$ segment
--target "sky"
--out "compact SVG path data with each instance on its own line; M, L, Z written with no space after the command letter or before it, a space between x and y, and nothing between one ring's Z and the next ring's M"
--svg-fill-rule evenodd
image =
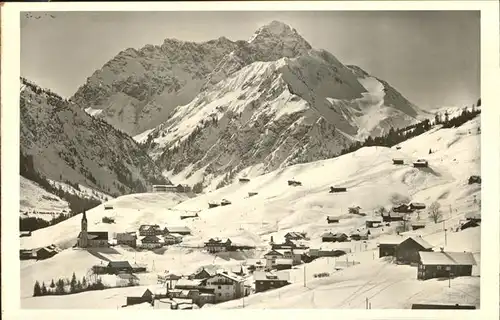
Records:
M218 38L224 36L232 40L247 40L261 26L275 20L287 23L297 30L314 48L327 50L345 64L356 64L372 75L387 81L409 100L418 106L427 109L449 106L461 106L474 104L480 96L480 13L476 11L308 11L283 12L263 11L215 12L97 12L83 12L21 13L21 75L65 97L69 97L97 70L121 51L131 47L138 49L147 44L160 45L167 38L199 42Z

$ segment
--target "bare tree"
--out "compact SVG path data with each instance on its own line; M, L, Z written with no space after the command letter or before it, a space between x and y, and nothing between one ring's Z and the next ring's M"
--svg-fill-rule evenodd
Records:
M429 210L429 214L434 223L438 223L442 218L442 214L440 211L440 205L438 202L434 202L430 205Z
M382 206L383 207L381 207L375 211L377 212L377 213L382 216L383 215L386 213L387 213L387 209L386 208Z

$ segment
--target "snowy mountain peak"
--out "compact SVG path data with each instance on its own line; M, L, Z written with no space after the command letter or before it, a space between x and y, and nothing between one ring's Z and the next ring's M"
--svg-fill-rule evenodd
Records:
M293 28L289 25L279 21L274 20L270 23L259 28L249 40L248 43L256 45L270 43L275 44L279 46L293 46L298 48L302 48L306 50L312 49L311 45Z

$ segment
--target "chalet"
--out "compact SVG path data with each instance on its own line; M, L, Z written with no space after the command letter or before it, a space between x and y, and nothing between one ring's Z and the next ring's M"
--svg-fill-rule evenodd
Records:
M411 204L410 202L409 209L412 211L417 210L421 210L426 208L426 205L424 203L412 202Z
M239 178L239 182L249 182L250 180L251 179L245 178Z
M411 222L411 224L412 230L416 230L420 229L425 228L426 224L425 222L421 221L413 221L415 222Z
M228 251L229 247L232 245L232 241L229 239L210 238L204 245L208 252L210 253L214 253Z
M446 252L442 251L436 252L428 252L422 251L419 252L420 258L417 277L420 280L425 280L435 278L467 276L471 276L472 272L472 268L476 263L473 254L469 252Z
M261 292L267 291L267 290L279 288L290 284L289 279L289 273L279 273L275 274L266 272L254 272L255 290L256 293Z
M351 240L357 241L364 240L368 240L370 234L371 234L370 230L365 230L361 231L356 231L352 233L351 234L350 236Z
M20 249L20 260L24 260L35 259L36 257L35 251L34 250Z
M339 218L330 216L327 216L327 222L328 224L335 223L339 223Z
M348 248L323 249L319 248L321 249L310 249L309 252L309 256L310 256L314 258L329 257L339 257L351 252L352 251Z
M187 193L191 191L191 189L189 185L185 184L178 184L175 188L175 190L179 193Z
M125 233L117 233L116 236L117 244L130 246L131 247L135 248L137 243L137 236L135 232L129 232Z
M472 175L474 176L470 176L468 182L469 185L474 184L474 183L481 184L481 177L476 175Z
M217 269L205 267L202 267L202 268L198 270L193 274L191 278L194 279L200 280L207 279L217 274Z
M191 235L191 231L188 227L184 226L172 226L168 227L165 227L163 230L163 234L166 234L173 233L185 236L186 235Z
M177 187L173 185L153 185L152 188L153 192L175 192L177 191Z
M159 225L141 225L139 228L139 235L142 236L146 236L151 235L155 236L163 234L162 233L162 231Z
M349 238L345 233L336 233L335 235L334 233L334 238L336 242L344 242L348 241L348 237Z
M290 239L285 239L284 243L272 243L271 246L273 250L280 249L287 249L289 250L297 248L298 249L305 249L309 248L303 245L302 244L298 245L293 241Z
M464 230L473 227L478 227L480 225L479 222L478 222L474 220L467 220L467 221L461 224L460 226L460 230Z
M328 232L326 233L325 233L321 236L322 240L322 242L335 242L336 240L335 236L332 232Z
M470 212L465 215L466 220L471 221L477 222L481 222L481 213L476 213Z
M140 239L141 244L140 246L141 248L152 249L159 248L163 247L164 243L163 238L162 240L159 236L153 235L147 235L149 236L145 236Z
M139 278L136 276L132 274L121 273L116 275L116 287L134 286L139 284Z
M211 208L215 208L220 206L220 204L215 202L211 202L207 205L209 205L209 209Z
M419 252L425 251L429 252L432 251L432 246L419 236L411 237L406 239L396 246L395 251L395 255L397 263L408 264L413 264L413 263L417 264L420 261Z
M401 204L394 206L392 209L393 212L402 213L409 213L413 211L411 207L408 205L404 204Z
M279 258L275 260L275 265L274 267L278 270L283 270L292 269L293 263L293 259L289 259Z
M302 183L299 181L292 180L288 180L288 185L291 186L302 186Z
M37 249L33 252L36 254L34 254L37 260L43 260L52 257L57 254L57 251L51 248L45 247Z
M131 265L132 267L132 272L136 273L140 273L148 271L147 270L147 269L145 265L140 265L135 263Z
M107 266L108 273L112 274L127 273L132 274L133 270L132 266L130 265L128 261L110 261Z
M263 255L266 260L266 267L267 269L271 269L275 267L277 263L277 260L282 259L284 259L292 261L292 265L296 265L301 263L301 255L299 252L295 252L292 250L272 250Z
M212 289L215 295L215 301L217 302L230 301L228 300L239 299L245 295L244 279L234 274L223 271L216 274L202 281L203 288Z
M249 192L248 195L250 197L254 197L252 196L258 195L258 192Z
M104 210L112 210L113 209L113 205L109 204L105 204L104 206Z
M94 247L109 247L109 241L108 232L95 232L87 231L87 223L86 212L84 211L82 215L81 226L81 231L78 236L76 245L81 248Z
M370 218L366 220L365 223L366 228L376 228L381 226L382 224L382 219L378 218Z
M152 291L148 289L147 288L141 296L126 297L126 304L127 306L139 304L146 302L148 302L152 304L153 306L154 300L154 295Z
M181 220L192 218L196 218L199 217L197 213L193 215L192 214L182 215L180 217Z
M387 212L382 214L382 218L383 222L404 221L405 219L405 215L407 214L400 212Z
M293 232L288 232L284 237L285 239L294 240L301 240L305 239L305 233Z
M182 235L175 233L168 233L163 236L165 245L170 245L177 244L181 243L183 238Z
M394 165L402 165L404 164L404 160L402 159L392 159Z
M346 187L332 187L331 185L329 193L345 192L347 191Z
M20 237L30 237L32 235L32 231L20 231Z
M474 310L477 308L473 305L453 304L412 304L411 310L412 309L463 309Z
M378 245L379 249L379 257L381 258L387 256L395 256L396 252L396 248L399 244L405 240L405 238L401 236L393 236L391 237L387 237L380 240Z
M413 162L413 167L418 168L424 168L428 167L428 161L423 159L418 159L417 161Z
M192 289L198 289L201 287L202 287L203 280L207 279L208 278L202 279L192 279L180 278L182 279L178 279L175 285L175 289L187 290Z
M401 146L396 146L396 149L399 150L401 149Z
M114 218L105 216L106 217L104 217L101 219L102 223L109 223L107 224L115 223L115 219Z
M231 203L230 201L226 199L222 199L221 204L221 206L226 206L231 204Z
M266 265L266 259L248 259L246 262L247 270L251 272L257 271L261 271L265 269Z

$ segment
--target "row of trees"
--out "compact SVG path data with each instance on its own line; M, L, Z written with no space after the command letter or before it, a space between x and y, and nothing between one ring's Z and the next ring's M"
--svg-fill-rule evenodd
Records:
M101 290L109 288L103 284L101 279L98 278L93 282L88 281L84 276L81 281L76 279L75 273L73 273L71 280L67 279L59 278L56 282L52 279L51 283L47 287L43 281L41 285L39 281L36 281L34 285L33 297L48 295L64 295L71 294L88 291L97 290Z

